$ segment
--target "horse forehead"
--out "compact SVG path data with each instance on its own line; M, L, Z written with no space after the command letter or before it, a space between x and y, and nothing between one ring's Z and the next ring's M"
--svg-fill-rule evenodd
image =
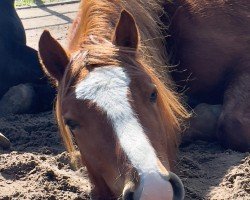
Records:
M130 78L126 72L123 67L117 66L106 66L104 67L98 67L96 68L88 74L87 75L76 87L75 92L77 100L78 99L83 99L94 100L104 95L105 97L109 99L103 99L103 101L111 100L121 96L125 97L127 94L128 89L129 91L130 82L131 82Z
M100 67L96 68L91 72L89 73L88 78L87 76L88 81L93 81L96 83L100 81L101 81L101 84L110 85L112 86L112 83L121 84L125 85L123 86L128 86L130 82L130 78L128 77L127 73L123 67L119 66L107 66L103 67Z
M76 112L76 111L80 112L86 109L90 109L89 105L93 103L97 106L98 102L102 101L104 105L108 106L113 109L115 109L115 105L121 105L123 101L127 98L127 95L130 90L129 86L130 84L130 79L123 67L117 66L106 66L102 67L97 67L92 69L92 70L85 74L81 81L78 82L75 87L72 87L66 94L62 95L61 102L61 109L62 115L66 116ZM103 110L103 108L99 106L99 109Z
M134 89L140 87L143 91L145 88L145 83L151 83L151 78L147 74L140 70L136 70L134 73L134 70L127 67L125 68L121 66L115 66L111 65L109 66L97 67L87 73L83 79L76 86L75 92L77 99L83 99L84 95L86 100L86 91L90 94L97 94L101 95L105 91L111 92L112 91L120 92L126 89L132 92ZM117 97L118 93L113 97ZM85 91L85 94L81 93ZM136 91L139 92L141 91Z

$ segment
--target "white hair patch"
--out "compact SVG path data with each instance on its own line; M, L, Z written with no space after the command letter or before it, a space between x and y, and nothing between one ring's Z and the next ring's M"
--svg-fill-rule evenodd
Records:
M83 100L88 100L94 103L105 112L113 127L121 146L131 163L138 171L140 173L158 172L157 161L157 156L144 131L130 104L127 94L130 92L129 86L131 81L127 74L122 67L112 66L107 66L96 68L87 75L77 86L75 90L76 98Z

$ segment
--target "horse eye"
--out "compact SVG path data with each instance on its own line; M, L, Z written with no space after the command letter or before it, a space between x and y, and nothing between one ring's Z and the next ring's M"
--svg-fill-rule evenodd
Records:
M150 102L155 103L157 99L158 93L157 95L157 90L155 90L155 91L151 93L150 98Z
M72 120L65 120L65 123L71 131L73 131L77 129L78 127L79 129L79 124L76 122Z

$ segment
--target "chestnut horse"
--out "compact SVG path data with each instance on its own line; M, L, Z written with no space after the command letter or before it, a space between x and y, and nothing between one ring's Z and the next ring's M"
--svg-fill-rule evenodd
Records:
M169 36L167 42L168 48L173 54L171 65L177 65L177 69L173 73L174 80L182 87L186 85L186 93L194 106L202 102L213 104L223 104L217 127L217 135L222 144L226 147L242 151L250 151L250 54L249 56L250 48L250 5L248 0L174 0L173 3L166 3L165 9L169 16L164 19L164 23L169 25Z
M76 150L75 143L81 154L82 163L86 166L93 186L91 194L92 199L115 199L119 198L140 200L184 199L183 185L178 177L172 172L174 165L175 155L179 141L179 134L182 119L188 117L186 110L180 103L178 97L171 89L170 80L161 78L159 65L164 65L164 49L158 49L157 46L162 46L162 35L158 25L160 20L157 14L161 8L159 4L152 0L145 1L133 0L120 1L116 0L83 0L80 5L80 9L77 17L70 32L68 49L64 50L56 40L46 31L42 34L39 44L40 57L44 65L43 69L56 85L58 90L56 109L57 118L63 139L69 152L73 155Z

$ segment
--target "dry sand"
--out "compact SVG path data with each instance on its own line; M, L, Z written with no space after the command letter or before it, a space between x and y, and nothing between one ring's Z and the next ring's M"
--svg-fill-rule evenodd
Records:
M4 133L11 141L12 145L11 149L7 151L0 150L0 200L18 200L27 199L32 200L51 199L66 200L89 199L89 195L90 186L86 175L86 171L84 167L78 170L74 170L69 161L68 156L63 146L57 130L52 112L47 112L35 115L13 115L0 117L0 132ZM186 199L237 200L250 200L250 157L248 153L240 153L223 149L216 143L212 143L197 141L190 145L181 147L176 167L177 172L182 179L186 190ZM72 5L52 7L48 9L38 10L22 10L18 12L24 23L27 32L28 44L36 48L39 36L44 28L51 30L55 37L65 44L66 33L69 26L68 24L75 15L77 8L77 3ZM47 27L45 23L52 23L52 25ZM58 14L58 19L54 18L56 13ZM63 21L57 24L59 20Z
M0 199L17 199L15 200L24 199L52 199L87 199L86 195L81 198L78 196L83 192L88 193L89 189L89 184L85 173L86 171L84 167L76 171L70 163L68 155L65 151L58 133L57 132L57 127L54 122L54 118L50 111L48 112L37 115L16 115L5 117L0 119L0 130L11 140L12 146L10 151L0 151Z

